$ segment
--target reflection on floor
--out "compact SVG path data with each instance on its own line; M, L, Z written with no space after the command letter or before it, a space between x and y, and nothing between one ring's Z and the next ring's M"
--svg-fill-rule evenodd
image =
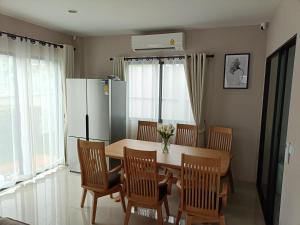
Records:
M31 181L0 193L0 216L14 218L28 223L34 225L85 225L90 224L91 204L91 198L88 194L84 209L80 209L80 199L81 195L80 180L80 174L70 173L67 168L62 167L39 177ZM259 204L258 198L254 184L242 183L236 183L236 194L230 195L227 209L224 211L227 225L264 225L263 218ZM118 225L123 224L124 215L120 204L113 201L108 197L98 199L98 206L96 218L96 224L109 225ZM130 224L142 224L144 225L157 224L153 218L154 213L149 211L140 209L138 212L131 216ZM169 200L171 215L175 216L178 208L178 193L175 187ZM172 218L166 224L174 224ZM150 218L138 214L149 214ZM181 224L184 225L184 217Z

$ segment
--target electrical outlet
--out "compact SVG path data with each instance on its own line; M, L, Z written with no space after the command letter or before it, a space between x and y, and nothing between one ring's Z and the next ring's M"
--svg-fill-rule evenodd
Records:
M295 153L295 149L293 145L289 142L289 143L286 144L286 163L289 164L290 164L291 158Z

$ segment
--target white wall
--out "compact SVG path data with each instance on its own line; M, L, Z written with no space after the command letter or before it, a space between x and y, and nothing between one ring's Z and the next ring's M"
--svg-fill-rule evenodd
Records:
M72 36L43 27L33 24L17 19L7 16L0 14L0 30L3 31L15 34L22 35L42 40L47 41L48 41L60 44L68 44L72 45L73 41Z
M298 36L296 51L291 101L289 117L289 121L287 138L287 142L291 142L296 151L292 157L290 163L285 165L284 174L280 219L280 225L300 225L300 140L299 136L300 132L300 106L299 102L300 92L300 44L299 40L300 36ZM267 54L269 55L291 38L291 37L300 32L300 0L282 0L270 23L267 40Z
M9 33L16 34L38 39L45 41L49 41L54 43L63 44L67 44L72 45L75 47L80 46L80 40L74 41L73 42L73 37L70 35L66 34L37 25L20 20L15 18L0 14L0 31L8 32ZM81 64L80 56L80 48L78 48L78 49L75 53L75 74L78 78L79 77Z

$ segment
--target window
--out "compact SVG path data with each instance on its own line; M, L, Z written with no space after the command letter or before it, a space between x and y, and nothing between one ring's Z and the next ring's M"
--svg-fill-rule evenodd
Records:
M169 60L164 62L163 66L162 83L162 116L161 114L162 121L172 123L194 123L189 96L185 74L183 60Z
M19 173L20 169L19 165L21 155L20 152L15 152L12 150L16 148L20 149L20 141L17 141L19 138L18 132L20 131L20 124L16 123L17 121L17 112L18 108L17 101L15 94L15 87L11 83L16 79L13 73L14 63L14 58L9 55L0 54L0 128L1 130L0 141L0 188L6 185L7 180L15 173Z
M141 60L143 61L133 61L129 63L128 69L129 103L129 117L143 119L154 120L158 118L158 104L159 72L159 62L157 61Z
M14 184L18 181L26 179L31 177L38 173L64 162L63 100L62 95L62 76L59 63L61 49L56 49L52 47L45 47L38 44L34 45L25 41L7 39L4 35L0 37L0 55L0 127L1 131L0 140L0 189L5 188Z
M144 119L170 123L194 123L185 76L184 65L183 59L176 59L172 60L148 60L130 61L126 63L128 68L127 75L129 88L128 92L129 98L129 119Z
M35 153L35 163L37 171L42 171L54 165L62 162L63 156L63 142L61 138L64 136L63 131L63 117L61 80L58 69L58 62L54 61L49 61L37 59L31 59L32 81L31 88L32 86L32 97L31 114L32 118L31 129L33 141L33 150Z

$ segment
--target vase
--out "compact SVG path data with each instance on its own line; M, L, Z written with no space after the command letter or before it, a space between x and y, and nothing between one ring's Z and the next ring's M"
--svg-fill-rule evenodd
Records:
M169 151L170 143L170 139L162 139L162 152L164 153L168 153Z

